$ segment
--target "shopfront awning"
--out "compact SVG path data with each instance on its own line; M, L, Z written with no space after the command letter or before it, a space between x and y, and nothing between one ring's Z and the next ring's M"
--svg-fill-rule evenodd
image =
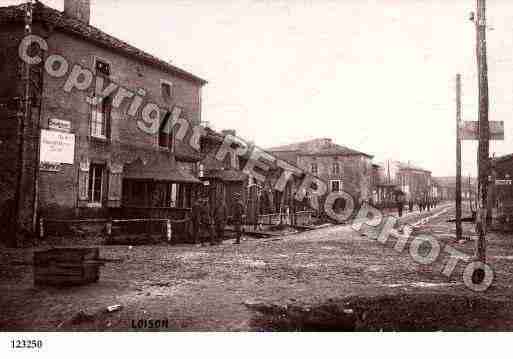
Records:
M206 170L204 178L209 179L217 179L226 182L243 182L248 179L248 175L241 171L230 169L226 170L218 169L213 169L211 170Z
M152 181L160 181L180 183L202 184L199 180L191 174L184 171L177 166L171 158L162 156L163 157L157 157L144 164L142 160L138 159L124 167L123 178Z

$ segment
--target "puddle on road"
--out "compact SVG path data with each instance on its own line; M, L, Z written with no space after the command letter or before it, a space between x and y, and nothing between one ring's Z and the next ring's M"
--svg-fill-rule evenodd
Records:
M254 260L244 259L239 261L241 262L239 263L252 267L264 267L266 264L267 263L261 260Z
M457 286L461 284L459 283L442 283L422 282L415 282L411 283L407 283L387 284L382 285L390 288L403 287L425 288L447 287Z
M339 249L337 247L327 246L324 246L320 247L320 249L324 250L333 251L331 250L335 250Z
M209 253L200 252L196 252L190 251L192 252L187 252L179 254L176 254L175 257L180 258L184 260L189 260L197 258L204 257L209 255Z
M383 270L384 266L380 265L371 265L366 269L369 271L378 272Z

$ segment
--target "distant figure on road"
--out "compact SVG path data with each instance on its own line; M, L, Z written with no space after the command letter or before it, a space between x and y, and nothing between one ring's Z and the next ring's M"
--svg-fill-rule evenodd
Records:
M396 204L398 212L399 217L402 217L404 205L404 198L402 193L396 195Z
M397 204L398 213L399 217L402 217L404 204L403 203L402 201L398 201Z
M236 239L235 244L240 244L241 239L242 235L242 227L244 215L245 214L244 205L241 199L241 195L239 193L235 193L234 196L235 201L232 206L233 222L236 234Z
M194 244L197 245L201 244L202 246L206 244L202 239L202 232L206 232L210 235L210 244L215 244L215 239L211 217L210 212L211 214L210 208L207 197L202 197L197 200L193 205L191 211L193 231Z
M221 243L224 239L224 231L227 223L228 213L227 207L225 202L223 198L218 204L215 209L214 214L214 221L215 225L216 239L217 243Z
M411 198L409 201L409 211L410 213L413 212L413 205L414 207L413 201Z

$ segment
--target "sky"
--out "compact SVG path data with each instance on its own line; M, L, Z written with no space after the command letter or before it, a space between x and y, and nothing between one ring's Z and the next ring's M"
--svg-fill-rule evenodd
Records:
M462 74L462 119L468 121L477 120L477 69L475 51L475 28L468 15L475 10L475 0L302 0L277 1L179 0L92 0L91 24L162 59L202 77L209 82L203 90L202 118L216 129L236 129L238 135L264 148L316 138L331 138L334 142L374 155L376 162L393 159L414 163L432 171L435 176L455 176L455 79L457 72ZM487 34L490 95L490 120L505 121L505 141L492 141L489 152L498 156L513 152L513 122L511 118L513 99L513 3L509 0L489 0ZM475 176L477 143L465 140L462 150L462 174ZM63 0L45 0L45 4L63 10ZM0 5L18 4L24 1L0 0Z

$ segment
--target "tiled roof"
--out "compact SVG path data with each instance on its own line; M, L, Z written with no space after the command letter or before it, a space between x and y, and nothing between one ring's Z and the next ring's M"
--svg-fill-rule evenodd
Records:
M61 12L45 5L38 1L34 6L33 18L34 22L44 22L59 30L79 37L86 40L136 59L182 78L204 85L206 81L188 72L168 63L104 32L95 27L75 19L66 16ZM16 6L0 7L0 24L24 21L24 5L18 5Z
M213 142L222 143L224 140L224 135L208 127L204 127L205 131L205 136L203 137Z
M188 162L196 162L200 161L203 157L200 153L188 144L183 142L183 141L176 140L175 145L174 153L176 157L176 159L181 161Z
M425 172L431 173L431 171L430 171L418 166L406 163L399 162L399 168L402 170L409 170Z
M494 158L494 160L498 162L512 160L513 158L513 154L507 154L509 155L505 155L498 157Z
M344 146L333 143L330 141L325 141L325 143L321 143L323 139L316 139L313 140L289 144L287 145L269 148L267 151L272 152L296 152L301 155L317 155L321 156L332 155L345 156L358 155L362 155L373 159L373 156ZM317 143L321 145L312 145Z
M140 158L124 167L123 178L147 180L162 181L180 183L192 183L199 184L201 182L191 174L184 171L177 167L173 160L162 155L153 157L150 162L145 164Z
M217 169L213 169L211 170L207 170L205 176L203 177L208 178L214 178L219 179L226 182L241 182L245 181L248 177L248 175L241 171L236 170L232 169L225 170Z

